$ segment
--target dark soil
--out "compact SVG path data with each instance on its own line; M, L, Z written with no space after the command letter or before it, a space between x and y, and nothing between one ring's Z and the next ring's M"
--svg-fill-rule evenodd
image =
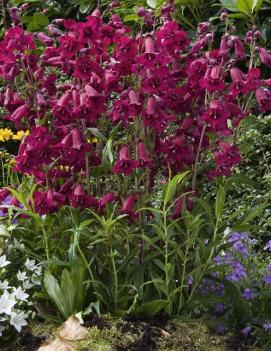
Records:
M249 340L244 340L243 338L236 336L230 336L232 337L228 337L225 342L226 346L227 349L233 351L245 351L250 350L250 345L248 344Z
M162 332L164 330L169 333L174 326L170 325L168 316L164 315L157 316L156 318L151 320L141 315L137 315L129 316L124 316L123 320L118 323L117 326L121 333L122 334L126 334L128 333L136 337L136 339L130 343L123 345L120 339L118 344L115 345L114 350L119 351L158 351L158 339L161 338Z
M48 337L45 335L40 335L38 336L33 334L30 330L26 329L21 332L21 333L14 343L14 344L11 345L2 349L4 351L36 351L46 339Z
M85 319L84 324L84 326L88 328L95 327L96 327L100 330L107 329L105 328L110 328L110 324L103 318L98 316L89 316Z
M142 316L139 315L135 316L127 316L119 321L106 319L96 316L90 316L85 321L84 326L90 328L95 327L100 331L89 335L89 341L86 340L78 350L83 351L104 350L98 347L106 341L106 345L112 347L112 351L215 351L238 351L257 350L248 346L249 341L239 336L229 336L219 337L214 334L208 333L208 330L196 321L188 323L174 321L170 321L167 316L161 315L154 319L150 320ZM8 347L0 348L1 351L37 351L40 346L47 340L55 336L54 331L57 335L57 325L49 324L49 328L46 329L46 324L40 323L36 334L31 332L31 328L26 328ZM94 343L97 347L93 347Z

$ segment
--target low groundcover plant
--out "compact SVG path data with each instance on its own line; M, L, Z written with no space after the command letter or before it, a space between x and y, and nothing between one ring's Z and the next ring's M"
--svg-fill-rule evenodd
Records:
M33 302L31 294L33 293L33 288L39 286L41 283L41 266L36 264L34 260L27 259L25 262L23 271L18 271L14 278L8 268L8 267L12 262L8 261L6 255L2 254L0 257L0 336L5 335L12 326L17 332L21 331L22 327L26 326L29 320L35 316L35 312L32 303Z

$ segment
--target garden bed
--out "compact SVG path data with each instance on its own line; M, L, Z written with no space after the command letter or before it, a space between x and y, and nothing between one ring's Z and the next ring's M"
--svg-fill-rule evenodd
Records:
M261 349L245 344L241 338L230 336L220 336L209 333L206 325L201 321L185 321L178 320L168 321L163 319L151 321L146 321L139 319L113 320L107 317L106 319L95 317L86 322L85 326L89 327L89 334L87 339L73 343L75 351L178 351L209 351L252 350L256 351ZM33 324L21 334L19 338L11 345L3 349L3 351L36 351L43 344L50 341L57 336L57 332L58 328L56 324L46 322Z

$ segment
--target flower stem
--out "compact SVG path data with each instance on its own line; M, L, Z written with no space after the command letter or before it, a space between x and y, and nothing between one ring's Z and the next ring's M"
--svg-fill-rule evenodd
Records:
M196 187L197 170L199 161L200 151L202 146L204 134L206 129L206 124L205 124L202 130L200 137L200 139L197 151L195 163L194 168L194 172L192 182L192 194L194 194Z

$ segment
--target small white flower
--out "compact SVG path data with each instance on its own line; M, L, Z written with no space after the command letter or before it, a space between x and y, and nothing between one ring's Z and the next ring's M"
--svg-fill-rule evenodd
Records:
M0 336L2 336L2 332L6 329L4 326L0 325Z
M25 265L28 270L33 271L37 269L37 268L35 260L29 260L28 257L25 263Z
M20 281L25 281L23 280L27 279L27 275L26 272L21 272L20 270L17 274L17 279Z
M0 297L0 314L3 313L8 314L6 315L11 315L12 308L13 308L16 303L16 302L13 296L6 291Z
M27 323L25 319L26 316L25 316L24 312L18 313L12 312L10 320L10 324L15 327L15 329L19 332L21 332L22 327L27 325Z
M22 287L23 285L23 289L28 290L26 289L31 289L33 286L33 284L28 280L26 280L24 281Z
M34 273L38 276L40 276L42 272L42 268L43 267L39 266L35 269Z
M10 288L9 283L7 280L3 280L5 281L0 281L0 289L4 291Z
M12 288L14 289L12 294L11 295L15 297L17 299L21 301L26 301L29 296L29 295L22 290L21 286L17 288L18 289Z
M36 285L41 285L40 279L36 277L33 277L31 280L34 286L35 285L38 286Z
M6 255L2 255L1 257L0 255L0 268L2 268L6 266L12 262L6 260Z

